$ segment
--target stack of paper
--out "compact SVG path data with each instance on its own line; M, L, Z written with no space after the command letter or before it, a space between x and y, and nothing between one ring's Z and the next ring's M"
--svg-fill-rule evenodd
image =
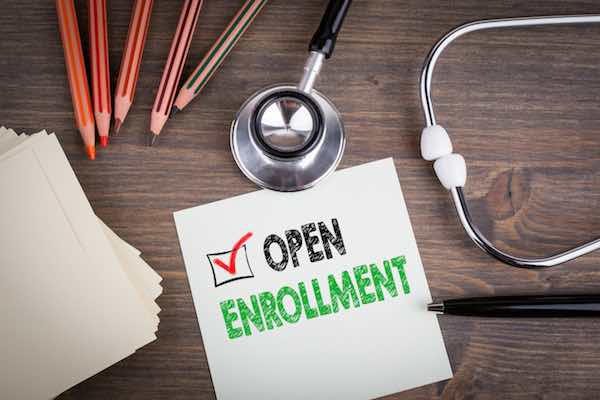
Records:
M162 293L161 277L140 258L140 252L122 240L96 217L55 136L44 131L30 136L0 128L0 260L0 399L48 399L130 355L138 349L156 339L160 309L154 301Z

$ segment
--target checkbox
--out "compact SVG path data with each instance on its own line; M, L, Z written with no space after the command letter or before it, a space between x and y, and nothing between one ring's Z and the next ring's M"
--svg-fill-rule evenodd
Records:
M252 278L254 277L248 258L246 244L239 246L235 246L231 251L217 253L207 254L208 259L213 273L215 287L241 279Z

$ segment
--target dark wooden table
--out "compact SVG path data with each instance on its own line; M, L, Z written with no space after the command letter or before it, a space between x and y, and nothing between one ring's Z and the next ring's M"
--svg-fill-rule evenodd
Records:
M53 1L31 2L0 1L0 124L30 132L43 128L56 132L97 214L124 238L143 251L144 258L164 277L158 340L119 363L65 393L60 399L213 399L214 394L173 220L173 211L255 190L237 169L230 153L228 130L233 115L246 97L264 85L298 80L308 43L324 8L325 0L271 1L198 100L168 125L156 149L143 146L152 103L179 13L181 1L156 0L134 106L120 134L95 162L86 161L74 123ZM436 72L434 94L440 118L453 136L455 149L466 157L470 176L466 190L477 222L498 246L521 255L545 255L594 238L600 231L600 25L488 32L465 37L448 49ZM599 2L552 0L520 1L355 0L333 58L327 65L317 86L331 97L344 115L349 138L342 169L392 155L395 160L434 298L483 295L599 292L600 288L600 252L563 266L539 271L517 270L496 262L475 248L458 225L449 197L437 182L430 164L419 157L419 138L423 123L418 94L418 78L423 59L436 38L457 24L481 18L547 14L600 12ZM455 375L454 379L395 395L389 398L556 399L597 398L600 391L600 321L567 319L527 320L439 318ZM190 72L238 8L242 1L207 0L201 15L184 75ZM132 1L109 1L110 59L114 87L127 29ZM78 3L85 52L87 48L87 9L84 1Z

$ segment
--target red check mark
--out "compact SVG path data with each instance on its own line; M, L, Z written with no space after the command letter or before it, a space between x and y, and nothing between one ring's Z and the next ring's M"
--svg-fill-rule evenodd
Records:
M252 232L248 232L238 240L235 244L232 249L229 261L229 265L225 264L224 262L219 259L214 259L214 263L228 272L229 274L234 275L236 272L236 260L237 254L240 249L249 238L253 235Z

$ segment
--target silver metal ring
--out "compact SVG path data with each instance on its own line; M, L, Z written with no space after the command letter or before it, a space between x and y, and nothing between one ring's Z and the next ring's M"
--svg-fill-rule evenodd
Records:
M303 190L314 186L335 170L341 159L345 146L345 133L343 123L339 113L335 107L327 98L314 89L309 93L298 90L297 86L289 85L268 88L255 94L243 104L232 124L230 132L230 144L235 161L244 175L259 186L272 190L289 192ZM255 133L254 118L265 99L275 96L280 93L290 93L308 97L316 106L320 115L321 125L322 130L315 143L306 151L293 156L284 156L267 148L257 140Z

